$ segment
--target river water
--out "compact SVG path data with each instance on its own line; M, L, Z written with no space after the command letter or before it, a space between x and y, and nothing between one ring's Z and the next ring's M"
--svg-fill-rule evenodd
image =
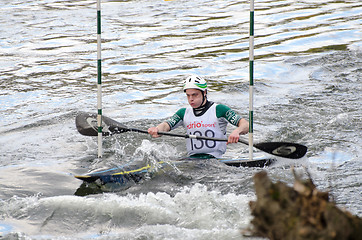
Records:
M103 139L104 155L101 160L97 159L97 138L81 136L75 128L74 118L80 111L96 112L97 95L96 76L96 1L42 0L3 0L0 9L0 151L0 239L243 239L240 230L248 227L252 218L248 205L249 201L255 200L252 177L261 168L238 168L225 166L214 162L171 168L126 189L80 197L74 194L83 184L73 176L97 169L118 166L136 161L145 162L165 161L185 154L184 140L167 137L152 139L146 135L128 132ZM362 173L361 154L362 4L359 0L343 1L315 1L269 0L255 2L255 72L254 135L255 141L281 141L296 142L307 145L309 150L305 159L289 161L281 158L276 165L264 168L272 179L292 183L293 179L290 166L294 165L298 173L306 177L306 168L321 191L329 191L338 206L362 217ZM103 113L127 125L145 129L162 121L187 104L180 84L188 74L197 73L209 81L209 100L229 105L247 119L248 115L248 66L249 2L232 0L166 1L131 0L127 1L104 1L102 5ZM227 157L247 156L248 148L240 144L228 146Z

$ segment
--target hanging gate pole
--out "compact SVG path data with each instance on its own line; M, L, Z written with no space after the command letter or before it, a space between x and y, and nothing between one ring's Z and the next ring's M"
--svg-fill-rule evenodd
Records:
M254 84L254 76L253 78L254 70L254 0L250 0L250 26L249 47L249 161L253 160L253 102L254 88L253 90Z
M98 158L101 158L103 150L102 149L102 96L101 75L102 74L101 67L101 0L97 0L97 110L98 108L97 115L98 139Z

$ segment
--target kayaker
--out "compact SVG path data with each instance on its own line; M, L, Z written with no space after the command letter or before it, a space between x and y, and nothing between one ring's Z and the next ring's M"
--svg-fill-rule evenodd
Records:
M188 154L190 156L195 156L204 155L219 158L225 153L227 144L232 143L237 143L241 134L248 134L249 125L248 121L241 117L233 110L227 106L222 104L216 104L207 99L207 83L202 77L195 75L190 75L184 82L183 90L186 94L190 107L179 109L171 118L155 127L148 128L148 133L153 137L160 137L157 132L167 132L176 128L182 125L187 130L187 134L217 138L229 139L227 142L207 140L203 140L187 138L186 142ZM237 127L228 137L226 135L226 129L228 122Z

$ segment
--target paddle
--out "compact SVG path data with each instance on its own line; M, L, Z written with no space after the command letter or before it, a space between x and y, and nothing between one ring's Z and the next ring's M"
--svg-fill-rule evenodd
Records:
M307 151L307 147L303 145L295 143L281 142L264 142L260 143L257 143L252 146L262 151L275 156L293 159L297 159L301 158L305 155ZM96 114L84 113L79 113L76 118L76 125L77 129L82 135L89 136L97 136L97 123ZM136 132L148 134L149 131L135 128L130 128L121 123L107 117L102 116L103 128L104 132L103 133L104 136L122 133L127 132ZM197 139L202 140L223 141L227 141L227 139L214 138L194 135L182 134L178 134L167 132L159 132L158 135L163 135L176 137ZM249 146L248 142L242 139L239 139L239 142Z

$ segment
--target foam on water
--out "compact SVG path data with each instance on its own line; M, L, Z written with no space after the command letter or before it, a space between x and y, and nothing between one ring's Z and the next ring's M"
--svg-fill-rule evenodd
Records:
M89 197L62 196L42 198L38 196L22 198L15 196L7 200L0 202L0 215L3 219L5 216L14 228L4 227L3 233L11 231L19 233L23 231L37 238L44 236L50 236L57 237L62 236L66 239L83 238L90 238L101 239L105 232L108 237L122 239L133 238L143 235L149 238L185 239L185 236L194 237L205 239L209 236L214 238L225 237L231 239L240 237L240 229L247 227L251 218L247 202L254 199L253 195L222 194L216 191L211 191L201 184L196 184L191 187L185 187L174 196L162 192L122 196L114 194L105 194Z

